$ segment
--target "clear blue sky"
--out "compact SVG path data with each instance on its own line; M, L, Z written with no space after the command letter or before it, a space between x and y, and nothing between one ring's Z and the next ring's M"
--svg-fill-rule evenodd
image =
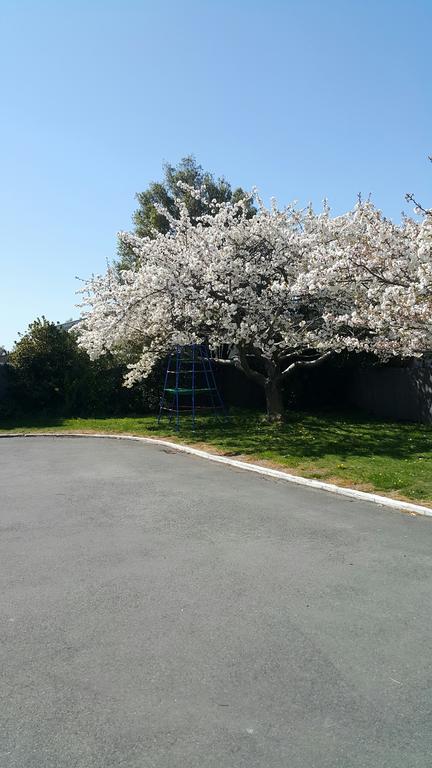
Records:
M115 231L129 228L135 193L160 177L163 160L174 163L191 152L205 168L247 188L257 184L265 198L275 195L282 204L294 199L318 203L326 195L336 213L352 207L358 192L370 193L387 215L397 219L405 206L404 193L412 190L427 204L431 205L432 169L426 158L432 153L431 56L432 0L336 0L299 2L268 0L152 0L0 0L1 155L0 246L0 343L9 347L32 319L42 314L58 322L77 315L76 278L102 271L116 249Z

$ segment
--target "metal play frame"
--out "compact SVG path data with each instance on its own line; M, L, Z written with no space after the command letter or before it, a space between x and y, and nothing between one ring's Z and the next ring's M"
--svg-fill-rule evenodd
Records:
M226 417L226 410L217 386L211 357L207 345L203 344L193 344L188 346L177 346L169 356L165 375L163 392L161 397L158 418L158 425L163 416L167 415L170 424L175 417L176 431L180 429L180 416L188 414L192 415L192 428L195 429L196 416L201 413L212 413L217 416Z

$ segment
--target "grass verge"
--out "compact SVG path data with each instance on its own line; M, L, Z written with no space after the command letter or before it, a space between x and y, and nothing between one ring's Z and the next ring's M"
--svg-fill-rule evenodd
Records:
M126 434L165 438L178 442L186 443L244 460L249 460L286 470L294 474L369 491L432 506L432 427L418 424L386 422L363 418L357 415L323 414L291 412L283 424L268 424L259 413L235 411L225 423L208 418L199 420L195 432L188 421L183 421L179 434L166 423L158 427L155 416L103 418L26 419L19 422L6 421L0 422L0 433L15 434L41 431Z

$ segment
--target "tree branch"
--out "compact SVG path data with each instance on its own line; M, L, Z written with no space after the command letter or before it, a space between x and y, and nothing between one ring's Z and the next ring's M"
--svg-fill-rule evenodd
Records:
M227 365L236 366L236 361L234 358L228 359L216 357L211 358L211 360L218 365ZM237 361L237 368L238 366L238 359Z
M266 382L266 378L263 374L256 371L250 367L245 351L242 347L238 347L238 352L237 365L246 375L257 383L264 388Z
M430 215L431 213L431 209L427 209L422 206L416 199L413 193L407 193L405 196L406 201L415 205L416 208L424 214L426 215ZM428 158L432 161L432 157Z
M299 360L292 363L279 375L282 377L284 377L291 373L296 369L302 367L315 367L321 364L333 354L332 351L328 351L319 357L313 360Z
M262 387L264 387L266 382L266 378L263 373L256 371L249 365L245 350L241 347L237 347L237 354L227 360L223 360L219 359L217 362L223 365L233 365L237 368Z
M262 374L251 368L247 360L246 352L237 348L238 354L229 358L212 358L215 363L219 365L230 365L235 367L253 380L257 382L260 386L264 386L267 378Z

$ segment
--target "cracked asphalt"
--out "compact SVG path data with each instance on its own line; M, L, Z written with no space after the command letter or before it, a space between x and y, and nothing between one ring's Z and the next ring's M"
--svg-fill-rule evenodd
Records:
M155 446L107 439L29 437L0 439L0 768L344 768L429 768L432 764L432 651L432 521L248 473Z

